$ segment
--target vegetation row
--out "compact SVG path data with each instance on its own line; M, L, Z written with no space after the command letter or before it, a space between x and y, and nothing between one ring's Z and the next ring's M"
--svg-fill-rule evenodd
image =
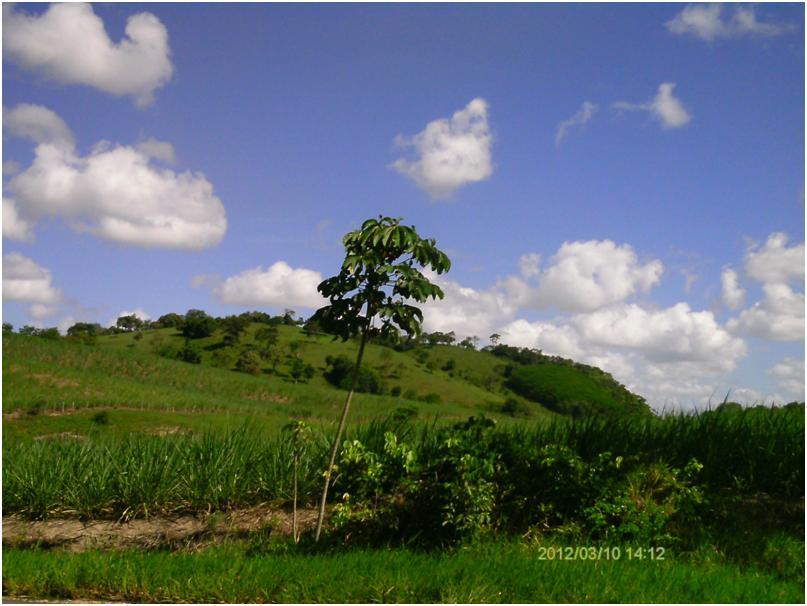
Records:
M521 533L536 529L570 532L606 539L650 538L668 541L693 526L693 520L714 514L716 504L764 493L767 498L791 500L804 496L804 409L788 409L715 412L659 418L610 419L603 417L526 427L497 427L484 416L448 427L413 425L401 417L354 428L344 441L333 476L332 523L342 532L371 539L450 543L489 530ZM3 511L37 517L68 512L89 518L146 516L156 512L200 512L268 502L290 502L296 480L301 505L312 505L319 494L321 476L332 435L297 424L272 442L246 427L230 432L165 437L132 436L127 439L79 442L71 440L15 441L3 444Z

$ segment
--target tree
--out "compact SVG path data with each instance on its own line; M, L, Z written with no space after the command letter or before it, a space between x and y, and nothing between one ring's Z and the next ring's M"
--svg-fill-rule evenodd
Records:
M421 309L403 302L407 300L423 303L429 298L444 298L442 289L428 280L415 266L429 268L439 274L447 272L451 265L447 255L438 249L434 239L422 239L413 227L400 224L401 219L381 217L364 221L360 230L350 231L343 239L346 255L339 274L325 280L318 285L318 291L329 300L330 304L317 310L312 318L328 333L345 341L359 335L361 339L353 372L352 384L345 401L326 472L316 531L316 540L319 540L330 481L350 405L356 385L367 338L370 333L394 339L399 337L399 329L409 335L419 336L423 319ZM372 327L375 319L380 321L380 327Z
M116 326L128 332L139 330L143 326L143 321L134 314L123 316L117 318Z
M282 324L290 326L296 326L297 324L294 318L296 313L293 309L285 308L282 318Z
M501 335L497 333L494 333L489 336L489 340L492 345L494 346L498 345Z
M224 330L223 344L226 346L232 346L238 344L241 334L245 332L250 323L249 319L245 317L232 315L225 318L222 323Z
M299 538L297 518L298 484L298 474L299 462L311 440L311 427L303 420L298 419L290 423L283 427L283 431L290 433L293 452L293 514L292 521L293 539L295 543L299 543Z
M80 337L84 336L89 337L94 337L103 333L103 329L100 324L96 323L79 322L74 324L67 329L67 335L73 337Z
M205 312L201 310L197 310L191 309L186 313L184 322L181 327L181 333L187 339L198 339L208 337L212 334L216 327L216 321Z
M235 370L256 376L261 374L261 359L257 351L249 347L247 347L241 351L235 365Z
M10 323L2 323L2 331L4 335L13 333L13 325Z
M157 321L163 327L180 327L184 321L184 317L176 313L173 312L160 316Z

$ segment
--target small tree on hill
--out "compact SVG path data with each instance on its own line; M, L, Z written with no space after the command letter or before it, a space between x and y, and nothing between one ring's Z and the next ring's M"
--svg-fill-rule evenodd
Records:
M128 332L139 330L143 327L143 321L134 314L118 317L116 322L116 326Z
M216 321L205 312L201 310L190 309L186 314L184 321L180 328L183 336L187 339L198 339L208 337L212 335L216 327Z
M370 332L397 340L400 330L409 335L420 335L423 312L404 301L411 300L422 303L429 298L444 298L442 290L426 278L415 266L429 268L439 274L450 270L450 261L445 253L437 249L435 239L422 239L413 227L401 225L399 219L380 217L365 221L360 230L349 232L343 239L346 255L339 274L320 283L317 290L330 300L330 304L318 310L312 318L328 333L345 341L360 334L360 340L351 386L345 401L326 472L316 531L316 540L319 540L330 481L350 405L356 385L367 338ZM380 327L373 327L374 318L380 320Z

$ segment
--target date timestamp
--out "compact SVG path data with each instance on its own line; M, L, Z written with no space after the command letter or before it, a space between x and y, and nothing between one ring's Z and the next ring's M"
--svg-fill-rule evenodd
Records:
M633 560L664 561L666 554L666 548L659 546L644 547L599 546L538 546L537 550L538 560L618 560L622 559Z

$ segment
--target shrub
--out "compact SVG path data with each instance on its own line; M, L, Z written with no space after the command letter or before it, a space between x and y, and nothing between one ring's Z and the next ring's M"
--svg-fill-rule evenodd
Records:
M235 370L249 374L258 375L261 373L261 359L259 354L253 349L243 349L240 353L235 365Z
M355 363L346 356L340 355L336 357L330 356L326 357L326 363L329 367L324 374L325 379L333 385L342 389L349 390L352 384ZM385 383L375 370L367 367L362 367L359 371L356 387L356 391L366 393L381 394L385 393L387 389Z
M202 355L200 347L196 344L188 341L182 350L178 352L177 359L178 359L188 363L196 364L200 364L202 360Z

